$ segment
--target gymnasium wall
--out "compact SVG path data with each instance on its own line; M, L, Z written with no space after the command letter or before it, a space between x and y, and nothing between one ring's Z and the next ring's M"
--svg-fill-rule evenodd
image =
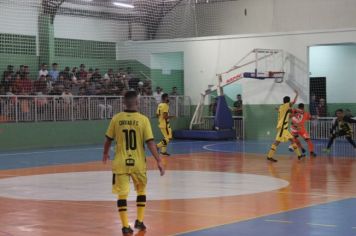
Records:
M50 122L28 123L2 123L1 126L2 131L0 135L0 151L17 150L22 150L38 148L49 148L84 145L95 145L102 144L104 140L105 134L109 121L103 121L88 121L66 122ZM179 118L171 121L173 127L180 129L189 126L190 118ZM162 138L160 130L159 130L156 118L150 120L151 122L155 140L158 141ZM102 157L98 157L99 160Z
M308 103L309 97L308 47L315 45L328 44L334 44L348 42L354 42L356 37L356 30L335 30L333 31L313 31L294 33L264 34L258 35L244 35L198 38L187 39L147 41L141 42L125 42L125 48L118 47L118 53L122 58L129 59L135 59L144 64L150 64L150 55L154 53L161 53L175 51L180 51L184 53L184 78L185 94L192 98L193 104L197 104L200 97L200 93L207 88L208 84L216 83L216 74L228 69L254 48L276 48L285 50L286 59L285 64L286 78L283 83L276 83L272 80L262 80L244 79L238 82L242 88L242 95L245 106L244 113L246 116L246 132L247 138L254 139L271 139L274 134L275 121L277 116L275 107L282 102L282 98L287 95L294 96L293 88L297 88L300 92L300 97L298 102ZM254 69L247 67L243 70L248 71Z
M158 31L158 38L162 39L171 36L171 38L210 36L219 35L226 35L258 33L300 31L318 30L348 28L356 27L356 17L354 13L356 10L356 2L352 0L297 0L240 0L238 1L227 1L204 4L198 4L193 7L188 3L178 5L172 12L168 13L162 21Z

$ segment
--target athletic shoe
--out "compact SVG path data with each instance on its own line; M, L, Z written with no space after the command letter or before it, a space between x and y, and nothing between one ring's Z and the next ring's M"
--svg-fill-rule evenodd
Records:
M271 157L267 157L267 160L273 162L277 162L277 160Z
M137 220L135 222L134 228L139 230L142 231L146 230L146 227L143 222L141 222Z
M322 151L328 154L330 153L330 149L326 148L327 149L323 149Z
M310 156L315 158L317 155L315 152L310 152Z
M133 235L133 231L134 232L131 228L130 226L128 227L123 227L122 230L123 236L129 236Z
M170 156L170 154L166 152L160 152L161 155Z
M290 152L294 152L293 146L291 144L290 146L289 144L288 149Z
M299 156L298 155L298 160L304 159L303 158L307 155L303 154Z

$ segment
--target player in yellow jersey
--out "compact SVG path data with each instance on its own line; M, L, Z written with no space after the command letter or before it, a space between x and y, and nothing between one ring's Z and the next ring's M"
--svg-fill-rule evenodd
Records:
M146 187L147 181L146 170L145 143L156 160L161 177L165 172L162 161L157 151L152 132L151 125L148 118L138 112L138 98L135 91L130 91L125 94L124 101L126 110L115 115L112 119L106 133L106 140L104 144L103 161L105 163L110 159L109 152L112 141L116 140L115 156L112 162L112 169L113 173L112 188L113 193L118 195L117 203L119 214L122 224L122 229L123 235L132 235L133 231L129 225L127 211L127 198L129 193L130 183L130 178L133 181L137 195L137 219L135 222L135 228L143 232L146 228L143 222L146 199Z
M162 102L159 104L156 113L158 119L159 125L158 125L160 129L163 136L163 138L160 143L157 144L157 148L159 148L162 155L170 156L171 155L167 152L167 148L168 144L172 138L172 131L170 126L169 119L173 117L174 116L169 116L169 96L166 92L161 97Z
M293 137L289 131L289 120L292 107L295 103L297 99L298 95L298 91L295 91L296 94L294 99L291 103L289 95L283 98L283 103L278 109L278 110L277 133L275 141L271 146L271 147L267 155L267 160L274 162L278 161L272 157L276 151L278 146L281 142L285 142L290 141L292 145L294 151L297 155L299 160L305 156L305 155L301 153L298 147L295 143Z

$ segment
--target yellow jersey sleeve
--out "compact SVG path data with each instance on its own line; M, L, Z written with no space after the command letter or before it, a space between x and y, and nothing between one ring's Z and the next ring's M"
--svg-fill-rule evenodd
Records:
M154 138L150 122L147 117L145 120L145 124L143 132L144 141L146 142L154 139Z
M116 130L115 124L116 124L115 120L116 120L114 116L112 119L113 120L111 120L108 128L105 135L106 135L106 137L111 139L114 140L116 136L115 130Z

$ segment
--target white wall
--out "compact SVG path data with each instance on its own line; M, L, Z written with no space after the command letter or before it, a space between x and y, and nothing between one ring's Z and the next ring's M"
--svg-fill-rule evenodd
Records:
M37 36L38 26L38 5L35 0L29 0L23 4L19 4L19 2L11 1L0 1L0 33L4 33L15 34Z
M150 68L152 69L169 70L184 70L184 66L183 53L181 52L168 52L166 53L157 53L151 54L151 64Z
M293 89L298 88L301 92L301 102L307 102L309 90L308 85L309 78L308 63L308 47L313 45L348 42L356 42L356 29L347 31L327 31L298 33L292 34L288 33L284 34L244 35L229 37L216 37L181 40L141 42L128 42L118 45L118 51L119 59L135 59L150 67L150 55L153 53L159 53L175 51L180 51L184 52L184 60L185 94L193 98L193 103L197 103L201 92L207 88L207 85L215 81L215 75L218 73L228 69L244 56L248 52L254 48L272 48L285 50L288 59L285 65L286 77L286 82L279 84L275 83L271 80L258 81L251 79L244 79L237 83L242 84L243 90L244 103L249 104L276 104L281 102L281 98L286 95L293 94ZM252 68L246 68L247 71Z
M128 38L128 23L119 21L111 20L101 20L98 18L90 18L65 16L61 15L57 15L54 22L55 36L57 38L79 39L84 40L104 41L109 42L115 42L129 39Z
M163 19L159 31L158 38L168 38L168 35L173 38L204 36L241 34L252 33L299 31L326 29L351 28L356 27L356 0L239 0L196 5L195 11L189 4L178 6ZM243 14L246 8L247 14Z
M310 48L310 71L312 77L326 77L327 99L329 103L355 103L356 101L356 45L335 45L333 46L318 46Z

